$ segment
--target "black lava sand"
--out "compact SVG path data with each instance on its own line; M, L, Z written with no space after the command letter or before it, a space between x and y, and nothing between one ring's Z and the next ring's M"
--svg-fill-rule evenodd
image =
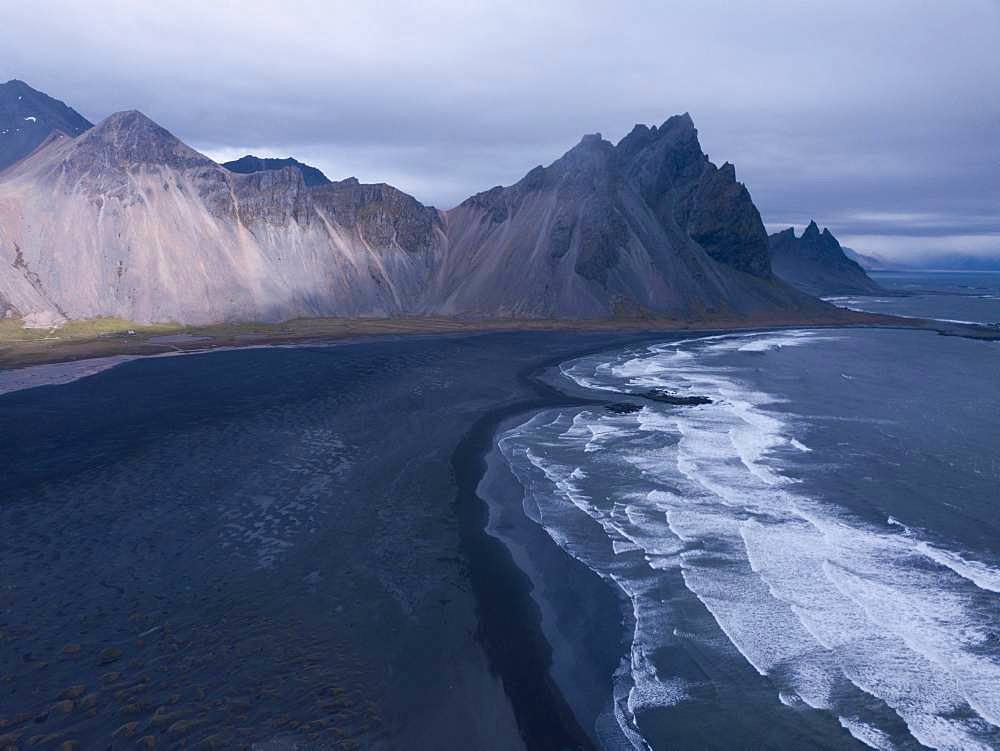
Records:
M556 398L527 375L547 362L636 339L636 335L519 333L400 339L295 349L254 349L135 361L73 383L12 392L0 401L0 748L174 748L571 748L591 745L593 716L604 671L613 669L615 645L579 669L580 690L572 712L551 678L552 652L539 627L539 605L506 547L484 531L487 508L476 492L500 421ZM602 605L567 626L567 645L555 669L571 671L573 643L590 621L621 629L614 596L539 533L536 544L550 546L576 590Z

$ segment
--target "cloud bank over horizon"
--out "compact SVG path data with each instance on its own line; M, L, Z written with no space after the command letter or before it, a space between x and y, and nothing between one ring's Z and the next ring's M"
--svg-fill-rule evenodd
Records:
M7 0L0 9L0 78L19 79L71 105L94 122L120 109L138 108L193 146L219 161L244 155L294 156L338 179L353 175L364 181L391 183L427 202L447 209L474 192L517 181L534 165L551 162L590 131L617 142L636 122L659 123L677 112L691 112L706 151L716 163L733 162L771 230L815 219L856 250L904 260L955 254L1000 257L1000 1L984 0L947 4L902 0L815 5L793 2L673 4L623 1L613 10L595 2L552 1L533 8L506 2L474 5L452 2L358 4L319 2L198 3L186 0L141 7L123 2L47 2L45 12L25 0Z

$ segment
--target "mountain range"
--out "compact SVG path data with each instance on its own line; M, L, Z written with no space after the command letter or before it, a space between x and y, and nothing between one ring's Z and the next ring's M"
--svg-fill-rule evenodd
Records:
M445 212L425 205L391 185L329 180L319 171L295 161L248 157L220 166L138 111L117 112L93 127L70 108L15 81L5 85L0 111L34 118L40 130L2 147L9 164L0 174L0 308L6 316L42 321L110 316L140 322L204 323L231 320L280 320L295 317L428 315L491 318L590 318L658 316L686 319L820 313L830 308L781 280L772 270L773 248L748 191L728 162L717 168L702 151L693 122L687 114L672 117L659 126L638 125L617 144L590 134L551 165L534 167L516 185L487 189ZM27 102L35 116L10 105L11 95Z
M887 259L874 253L863 254L845 246L843 250L847 256L858 263L867 271L933 271L937 270L979 272L991 272L1000 271L1000 256L981 256L950 252L921 257L917 260L899 259Z
M854 261L866 271L875 271L888 270L893 268L893 264L877 255L870 253L862 253L852 248L846 246L842 246L843 253L850 259Z

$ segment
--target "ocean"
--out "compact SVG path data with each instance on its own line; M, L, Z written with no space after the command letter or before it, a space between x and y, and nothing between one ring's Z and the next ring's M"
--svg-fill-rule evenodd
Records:
M1000 325L1000 272L934 271L887 271L883 272L870 272L870 276L890 294L879 296L844 296L827 299L843 307L877 313L933 319L949 322Z
M1000 344L905 330L806 329L679 338L564 361L547 379L566 392L634 405L631 412L599 406L545 408L524 416L496 437L500 453L523 490L523 513L561 548L622 595L621 632L603 637L620 650L620 664L606 690L606 708L594 724L597 741L606 748L1000 748ZM851 307L953 320L1000 321L1000 275L896 276L879 282L912 293L902 297L852 298ZM709 398L709 404L678 406L644 398L653 389Z

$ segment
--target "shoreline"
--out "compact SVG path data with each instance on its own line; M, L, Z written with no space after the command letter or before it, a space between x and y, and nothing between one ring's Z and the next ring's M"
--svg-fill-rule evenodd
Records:
M527 747L540 749L563 748L598 749L590 730L583 728L552 674L553 648L543 630L541 609L533 597L531 577L516 561L508 542L490 532L490 501L483 497L480 490L488 471L490 459L496 452L496 434L502 425L528 413L545 408L583 406L602 403L600 399L586 399L566 394L545 382L540 376L563 361L604 350L611 346L624 346L658 338L654 332L579 350L525 366L516 375L517 383L536 397L495 408L482 415L461 438L451 460L456 482L456 504L463 550L467 559L480 622L480 638L494 670L499 673ZM551 541L546 540L554 552L580 574L592 580L589 585L601 587L621 607L620 597L603 581ZM608 674L607 688L610 693L612 674Z
M665 333L696 333L808 327L866 327L926 330L947 336L958 336L983 340L1000 340L1000 331L986 326L868 313L839 308L830 316L727 318L709 318L697 321L669 319L623 319L566 320L546 319L469 320L446 318L345 319L337 318L298 319L279 323L244 323L155 329L129 334L125 330L94 336L60 338L51 336L34 339L12 339L7 332L0 332L0 372L9 372L40 365L52 365L110 358L126 361L140 357L164 356L260 347L326 345L351 342L380 341L400 337L439 337L497 333L552 332L637 335Z
M631 635L619 636L632 615L626 594L567 553L525 514L520 504L524 490L510 472L497 446L498 433L538 412L553 409L615 404L623 395L609 391L606 399L569 385L562 389L545 376L563 362L614 348L628 347L659 340L669 330L625 335L613 343L587 347L527 365L516 373L517 384L534 397L493 408L481 416L461 438L451 459L456 483L456 503L463 553L467 560L480 624L478 636L512 706L523 739L528 749L570 748L599 749L598 737L608 738L608 722L613 723L612 735L623 733L614 717L614 674L620 664L622 644L631 645ZM605 608L614 607L613 615L593 604L583 618L587 631L616 635L606 645L614 645L613 654L597 655L581 633L554 646L545 625L565 637L555 617L566 613L568 598L560 602L537 585L542 569L548 569L552 559L558 559L564 587L576 594L586 592ZM582 669L592 681L589 686L572 685L578 703L591 705L591 713L580 718L554 674L561 666L564 680L571 669L582 670L572 662L579 654L597 664ZM602 670L605 694L601 711L593 711L594 674ZM695 337L734 333L748 329L708 328L700 331L673 331ZM531 538L546 551L514 539L510 527L532 528ZM513 519L493 516L503 503L517 503ZM536 554L549 560L545 565L536 565ZM923 331L923 326L886 327ZM752 327L763 332L789 327ZM505 479L498 482L498 466ZM562 665L555 652L562 652ZM517 487L497 488L499 484Z

